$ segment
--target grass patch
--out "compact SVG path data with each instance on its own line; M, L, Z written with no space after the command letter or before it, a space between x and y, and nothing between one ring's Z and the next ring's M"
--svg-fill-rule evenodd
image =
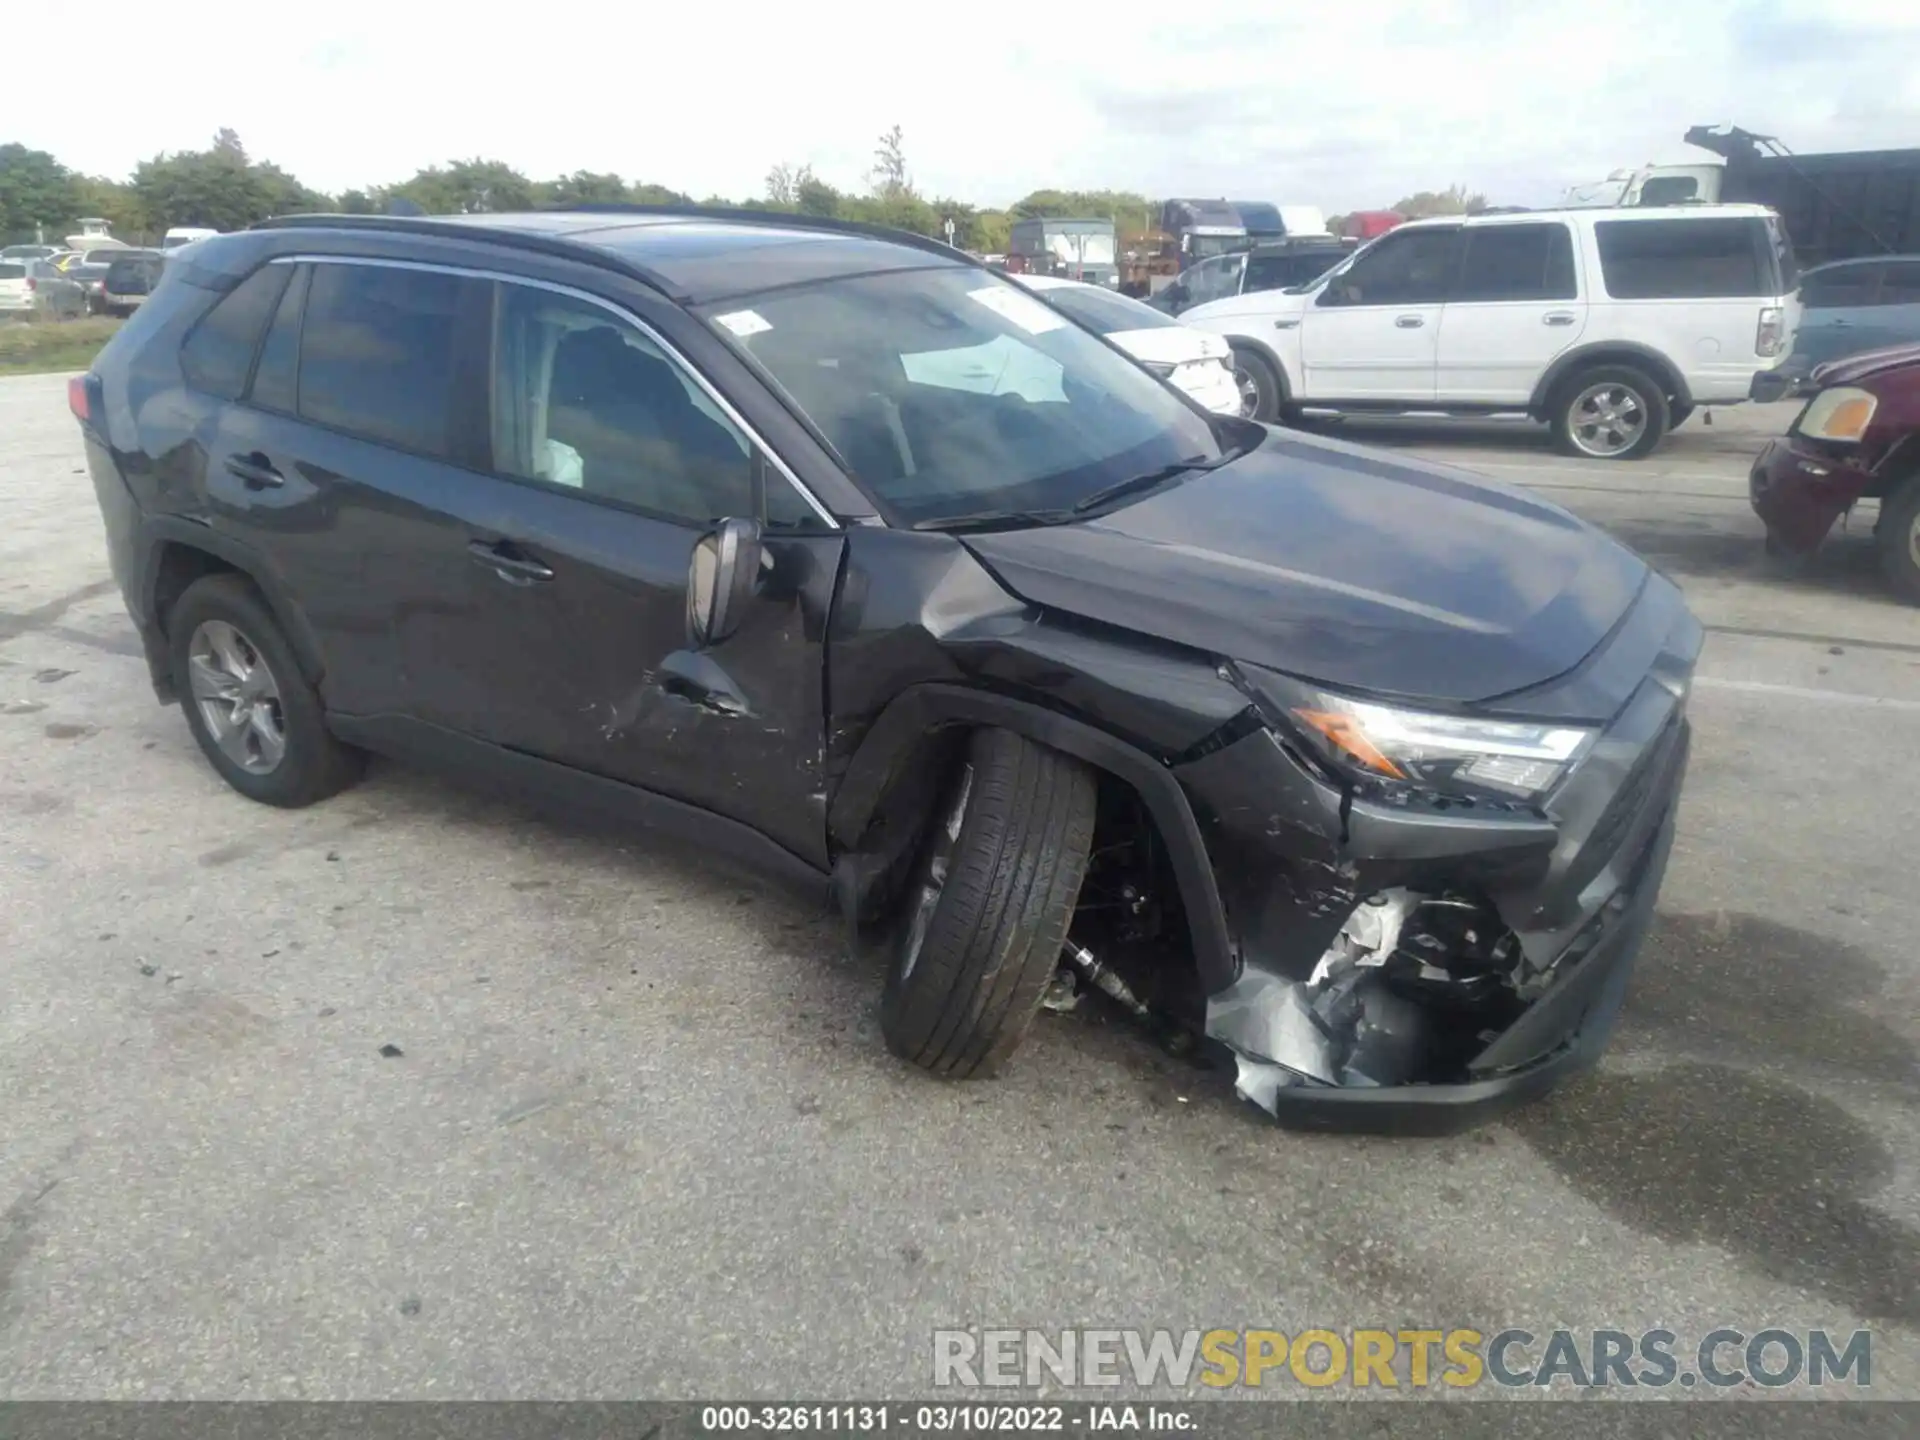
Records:
M94 357L124 322L113 317L91 317L66 321L40 321L17 323L0 323L0 375L76 372L89 368Z

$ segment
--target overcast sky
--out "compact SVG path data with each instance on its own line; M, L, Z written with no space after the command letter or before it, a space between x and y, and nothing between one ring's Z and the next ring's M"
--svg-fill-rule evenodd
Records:
M1764 0L1371 0L1303 6L1311 17L1281 18L1276 0L920 7L904 0L715 0L702 4L608 3L447 7L337 0L276 15L271 7L196 0L186 7L99 0L68 17L73 64L54 64L48 7L15 7L33 64L11 64L0 90L0 141L20 140L80 170L117 177L160 150L204 147L219 126L235 127L250 151L326 192L402 180L424 165L475 156L502 159L536 179L583 168L738 198L759 193L773 162L806 163L841 188L863 185L875 136L900 123L912 177L923 192L1002 205L1041 185L1260 199L1346 211L1459 181L1501 203L1538 204L1620 165L1703 158L1680 140L1691 123L1735 123L1807 150L1920 145L1920 5L1913 0L1854 0L1832 7Z

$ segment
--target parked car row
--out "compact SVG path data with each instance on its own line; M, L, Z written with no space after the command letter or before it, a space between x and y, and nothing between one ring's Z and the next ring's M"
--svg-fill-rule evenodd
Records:
M23 253L0 257L0 314L60 319L93 314L128 316L143 303L157 285L167 258L159 251L122 247L86 252L55 252L50 256L25 253L53 247L19 246L8 249Z

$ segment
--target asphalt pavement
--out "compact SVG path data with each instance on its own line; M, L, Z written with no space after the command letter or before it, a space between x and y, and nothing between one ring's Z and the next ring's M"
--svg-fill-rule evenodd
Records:
M892 1059L877 1034L878 975L846 958L835 922L668 850L543 820L388 763L334 802L292 814L245 803L204 765L177 710L157 706L108 569L94 500L59 376L0 380L0 1398L205 1398L903 1396L927 1392L935 1327L1583 1327L1873 1329L1874 1393L1920 1397L1920 963L1914 946L1913 819L1920 803L1920 617L1880 588L1864 514L1803 572L1772 571L1744 497L1745 466L1781 410L1722 410L1640 465L1565 461L1529 426L1350 425L1343 431L1529 485L1612 530L1681 581L1710 633L1694 703L1696 742L1674 860L1619 1034L1598 1072L1482 1131L1443 1140L1310 1138L1279 1131L1210 1073L1103 1016L1043 1016L1006 1077L943 1085Z

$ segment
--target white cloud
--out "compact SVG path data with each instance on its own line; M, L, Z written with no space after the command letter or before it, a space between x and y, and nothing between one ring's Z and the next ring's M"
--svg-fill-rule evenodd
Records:
M344 0L277 14L255 5L199 3L187 11L113 2L90 6L74 63L14 68L0 97L0 139L19 139L87 172L120 176L157 150L203 147L220 125L237 129L251 152L328 191L403 179L421 166L475 155L501 159L536 177L585 167L667 184L694 194L755 195L775 161L806 163L841 187L861 184L879 131L901 123L912 173L923 190L1000 204L1042 185L1243 196L1344 210L1459 181L1503 203L1538 203L1619 165L1689 157L1680 137L1689 124L1731 122L1778 135L1800 151L1920 144L1920 12L1906 0L1854 0L1841 12L1760 0L1455 0L1455 4L1377 0L1295 14L1259 0L1218 0L1181 20L1139 0L1007 11L918 8L886 0L639 6L596 1L458 9Z

